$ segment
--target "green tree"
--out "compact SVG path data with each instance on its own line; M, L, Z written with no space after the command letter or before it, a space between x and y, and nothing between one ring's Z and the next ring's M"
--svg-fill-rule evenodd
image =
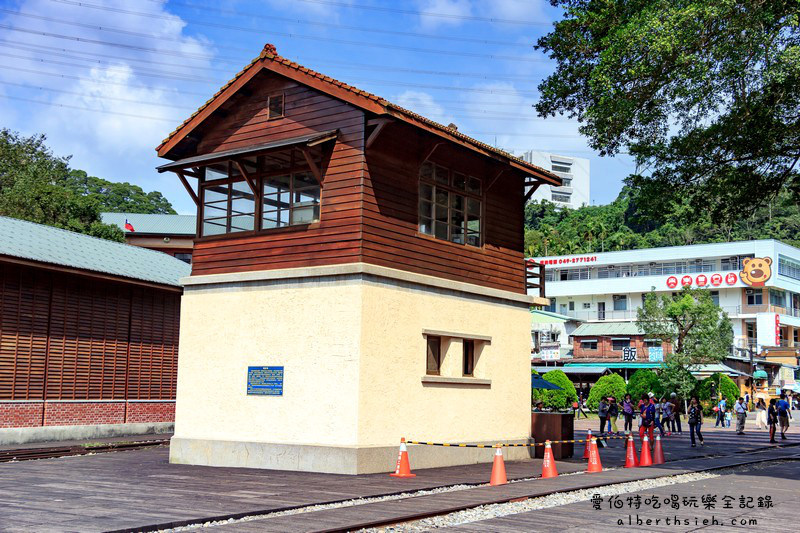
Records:
M590 391L587 401L587 406L593 410L597 409L600 399L612 397L616 398L619 402L623 399L626 392L626 385L624 379L616 373L613 373L600 377Z
M94 199L102 212L123 212L153 214L175 214L176 212L169 201L158 191L145 192L141 187L125 182L113 182L100 178L92 176L81 170L70 170L64 181L65 187L80 196Z
M560 387L562 390L550 390L532 389L532 400L535 402L541 400L546 408L561 410L566 409L571 406L573 402L577 401L577 393L573 384L562 370L554 369L542 375L543 379Z
M744 1L738 0L605 0L550 0L553 5L563 7L563 19L557 22L553 31L538 40L538 47L558 63L554 72L539 85L541 97L536 107L542 117L564 114L581 120L580 132L588 137L590 145L604 155L615 154L627 149L648 174L631 176L629 183L644 191L643 204L652 212L668 209L667 199L686 199L698 215L711 211L715 218L735 219L752 212L757 205L787 189L800 198L800 121L800 11L797 0Z
M696 385L689 373L699 365L721 361L730 350L733 340L733 330L727 314L714 303L708 290L685 287L675 294L657 294L653 291L645 296L642 307L637 310L637 325L647 338L655 338L672 345L672 352L665 355L665 360L662 366L662 375L669 377L668 385L676 388L675 392L687 399Z
M721 373L715 373L700 382L697 388L697 394L700 400L710 409L715 403L715 398L712 398L711 391L713 384L717 394L722 396L726 400L729 410L733 407L734 402L740 397L740 390L734 381L726 375Z
M45 137L41 135L25 137L3 128L0 132L0 215L36 222L120 242L124 241L124 233L115 226L103 224L100 220L100 213L96 200L76 194L64 186L64 180L68 173L68 158L55 157L45 144Z
M651 392L660 397L664 392L659 376L653 370L647 369L638 369L629 379L627 384L626 391L631 396L634 403L641 398L641 394L647 394Z

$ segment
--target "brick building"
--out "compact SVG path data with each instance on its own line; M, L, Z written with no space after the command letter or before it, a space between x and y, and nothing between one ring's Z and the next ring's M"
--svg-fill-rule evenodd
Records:
M181 289L178 279L189 274L190 266L166 254L15 219L0 217L0 444L167 430L174 419L174 410Z

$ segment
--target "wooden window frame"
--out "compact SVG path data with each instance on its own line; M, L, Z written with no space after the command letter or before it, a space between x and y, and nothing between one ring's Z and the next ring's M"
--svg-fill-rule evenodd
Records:
M267 120L270 121L285 118L286 114L286 100L284 92L270 94L267 99ZM278 97L276 96L280 96L281 100L281 114L273 116L272 111L272 104L273 98Z
M418 221L417 226L417 235L462 246L469 246L473 248L482 248L484 244L485 198L485 188L482 179L465 172L458 171L430 160L425 160L418 169L417 206ZM436 195L438 189L447 192L447 238L436 237ZM452 195L463 197L463 226L463 242L454 241L452 235L452 212L456 211L453 206ZM477 217L479 222L478 245L469 243L470 232L468 228L469 218L469 200L477 201L479 205ZM426 233L421 230L423 217L421 211L423 201L430 203L431 213L431 233ZM422 178L422 168L430 164L433 168L433 179ZM456 174L464 176L465 182L464 189L454 186L453 182ZM438 181L436 175L439 169L447 170L447 185ZM428 199L423 199L421 189L423 184L432 188L432 196ZM469 180L475 180L479 185L480 189L478 193L468 191Z
M477 342L473 339L462 339L462 376L467 377L474 377L475 367L475 344Z
M441 367L443 359L442 352L442 337L432 335L428 335L425 337L426 341L426 375L441 376ZM435 358L436 364L436 369L431 369L429 366L429 359L431 344L434 341L438 347L438 353Z
M254 193L255 202L253 230L234 232L229 232L230 224L229 219L224 233L205 235L203 231L205 199L206 188L221 185L232 185L236 183L248 183L235 166L235 160L227 160L228 170L228 177L208 181L204 178L207 166L201 167L200 171L204 177L200 180L198 194L198 212L197 241L201 242L256 235L266 233L276 233L301 230L318 225L321 219L323 202L322 195L322 185L318 184L319 193L318 214L317 219L306 223L293 224L272 228L263 228L264 201L264 184L271 177L288 175L290 179L290 201L294 193L293 182L293 175L301 173L310 173L313 177L313 171L306 161L304 157L297 157L292 148L288 168L266 170L264 157L258 155L256 163L257 170L249 175L258 191ZM227 206L230 213L232 198L229 192ZM290 219L292 208L290 204ZM235 173L230 169L235 169Z

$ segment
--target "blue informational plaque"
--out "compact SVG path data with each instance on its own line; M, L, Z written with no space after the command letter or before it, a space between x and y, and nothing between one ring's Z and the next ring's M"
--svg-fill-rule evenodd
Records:
M247 395L255 395L282 396L283 392L284 370L284 366L249 366L247 380Z

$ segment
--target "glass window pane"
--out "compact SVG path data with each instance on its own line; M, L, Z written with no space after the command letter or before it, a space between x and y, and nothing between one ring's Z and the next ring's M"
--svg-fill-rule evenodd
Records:
M445 239L445 241L448 237L448 226L446 222L434 221L434 235L436 238Z
M429 218L420 218L419 231L424 234L428 234L429 235L433 233L433 229L432 220Z
M204 203L218 202L217 201L227 200L229 188L229 185L225 184L226 185L217 185L204 188Z
M270 96L269 101L269 119L282 117L284 114L284 98L283 94Z
M470 176L467 182L467 191L473 193L480 194L481 190L481 183L479 179L474 177Z
M452 208L460 211L464 211L464 197L457 194L450 194L450 198L451 202L450 204Z
M470 198L467 198L467 212L471 215L480 216L481 206L481 201Z
M434 167L432 163L426 161L421 165L420 170L420 175L419 173L421 179L429 181L433 181Z
M468 245L479 247L480 245L480 234L478 233L468 232L466 241Z
M227 178L227 162L218 164L212 165L205 167L205 181L209 181Z
M250 231L254 229L254 218L251 213L250 215L236 215L231 217L231 232Z
M226 227L224 221L220 224L217 220L213 222L203 222L203 236L217 235L226 233Z
M444 206L448 206L448 191L437 188L435 192L435 200L437 204Z
M313 206L301 207L294 207L291 211L291 219L290 223L293 225L300 224L306 224L320 220L319 219L319 205L311 205Z
M294 189L298 189L316 186L318 185L318 183L311 172L299 172L293 174L293 185Z
M463 190L466 188L467 177L463 174L459 173L454 173L453 178L453 187Z
M318 188L313 188L309 189L305 189L295 192L294 199L295 197L295 203L300 203L304 204L313 203L319 203L320 189Z
M432 216L432 203L425 201L419 201L419 213L420 217L431 218Z
M429 201L433 201L433 187L430 185L421 182L420 187L420 191L419 193L420 199L424 199Z
M449 182L449 172L447 168L436 165L435 170L435 181L438 183L447 185Z
M227 216L227 202L224 203L211 205L205 205L203 211L203 219L218 218Z
M447 207L437 205L435 208L435 216L436 220L447 224L448 218L448 211Z

